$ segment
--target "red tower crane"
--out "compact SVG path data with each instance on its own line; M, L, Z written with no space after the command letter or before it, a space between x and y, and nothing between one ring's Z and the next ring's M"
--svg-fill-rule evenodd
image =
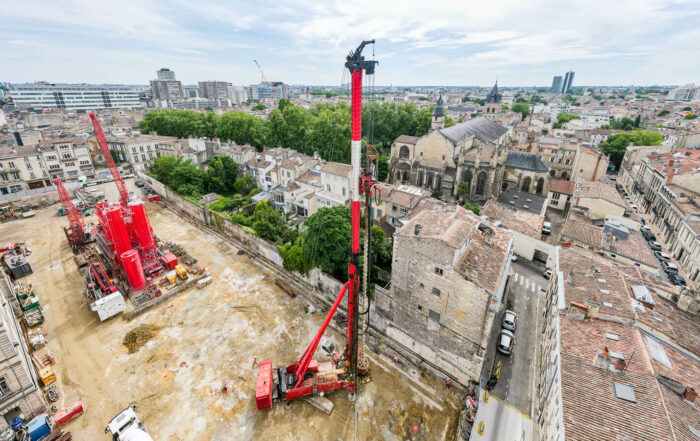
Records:
M64 230L70 243L75 253L86 241L86 236L85 238L86 229L83 217L83 213L75 207L70 196L59 178L55 178L54 182L58 190L59 197L70 224L69 228L64 229Z
M365 59L361 52L367 44L374 44L374 40L363 42L347 56L345 65L351 73L352 82L351 99L351 165L352 169L351 182L351 260L348 265L348 279L328 313L322 325L298 362L273 369L271 360L266 360L259 364L256 394L257 409L263 410L271 407L273 399L290 401L297 398L343 388L354 394L356 390L358 370L358 324L360 313L358 306L360 281L358 270L360 259L360 195L364 194L369 201L375 183L369 170L362 171L361 159L362 87L363 71L368 75L373 75L377 61ZM347 343L342 355L330 362L320 363L313 358L322 337L333 316L346 293L348 297ZM366 371L367 365L363 359L361 371Z
M127 188L125 183L121 177L112 156L108 146L102 129L94 113L90 113L95 135L99 143L101 152L109 168L120 195L122 205L126 205L129 197Z

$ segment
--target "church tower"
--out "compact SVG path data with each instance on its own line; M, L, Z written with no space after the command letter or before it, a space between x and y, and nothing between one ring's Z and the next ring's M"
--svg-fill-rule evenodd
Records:
M444 128L445 120L445 116L443 104L442 96L440 95L432 114L431 127L431 131L439 130Z
M497 80L492 89L487 96L484 106L485 110L484 116L489 119L494 120L498 119L499 114L500 116L501 108L502 94L498 92Z

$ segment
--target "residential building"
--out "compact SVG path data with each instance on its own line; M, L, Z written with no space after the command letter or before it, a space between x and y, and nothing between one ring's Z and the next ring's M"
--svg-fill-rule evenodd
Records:
M229 88L231 84L226 82L220 81L204 81L198 83L199 96L211 100L226 100L230 99L229 92Z
M44 164L41 153L35 144L30 146L0 147L0 194L16 193L25 190L44 187L53 185Z
M139 91L132 87L119 85L98 85L55 83L40 82L12 85L9 93L15 106L21 109L31 108L38 109L69 109L92 110L110 108L140 108Z
M48 139L39 143L38 149L41 154L42 161L51 179L59 178L65 181L76 181L80 176L95 177L95 171L91 156L89 147L83 138L71 137L62 138Z
M670 91L666 97L666 101L691 102L700 102L700 87L693 84L688 84L683 86L678 87Z
M572 71L568 71L570 72L566 72L562 86L562 90L561 91L562 93L566 93L570 90L572 86L575 73Z
M396 186L382 183L380 188L379 203L372 207L373 212L373 217L379 220L383 219L385 223L397 229L404 225L411 218L419 204L431 196L431 192L423 188L407 185L400 185Z
M575 182L575 188L572 205L580 209L585 210L586 215L592 219L603 219L607 216L614 216L621 217L630 213L631 209L613 186L597 181L586 181L580 180Z
M47 410L47 405L24 336L23 330L16 317L11 303L16 301L13 284L4 271L0 270L0 293L2 297L2 304L0 308L0 351L2 355L0 362L0 417L0 432L8 429L15 418L21 416L26 422Z
M174 137L170 137L154 135L141 135L139 134L126 137L114 138L108 138L107 141L110 150L119 152L123 159L127 161L135 171L144 171L148 163L156 158L166 156L177 156L179 150ZM100 152L96 152L96 161L104 163L104 160Z
M317 202L319 207L330 207L340 205L349 205L352 167L348 164L332 162L327 162L321 166L321 182L322 190L316 193Z
M228 89L228 93L232 103L235 105L239 105L243 103L249 99L247 92L245 88L241 86L233 86L229 83Z
M256 185L264 190L269 192L274 188L281 184L280 165L289 158L297 154L295 150L279 147L275 148L269 149L255 155L254 159L248 163L249 172L256 180Z
M562 89L562 76L554 76L551 88L551 93L555 93L556 94L561 93Z
M580 180L600 181L604 178L609 166L609 157L596 148L589 147L578 145L573 167L573 175L572 180Z
M281 82L265 82L259 84L247 86L246 91L248 98L253 100L274 99L278 100L284 98L289 98L289 86Z
M423 209L394 235L391 291L382 291L371 305L371 328L392 343L392 347L397 348L410 359L425 361L423 365L464 385L479 380L490 333L496 313L500 307L509 271L512 252L512 238L508 232L477 216L460 206L437 205L430 209Z
M240 169L242 173L247 173L248 167L248 163L255 158L256 153L256 149L249 145L237 145L234 141L234 143L229 142L227 146L222 149L221 153L229 155L238 164Z
M176 80L175 76L175 72L167 68L161 68L161 69L157 71L157 80L162 81Z
M673 145L666 145L662 144L657 146L637 146L631 145L627 147L617 176L618 182L630 182L635 179L629 175L633 173L636 175L643 158L653 154L659 154L671 152Z
M271 199L273 207L287 212L295 208L294 203L297 197L303 193L300 186L294 183L299 177L318 165L319 161L309 156L298 153L283 161L279 168L280 184L272 189L272 197Z
M550 281L539 331L539 352L536 399L538 407L539 439L543 441L589 440L690 441L696 439L700 429L700 407L695 392L700 386L700 346L696 337L700 332L697 294L668 285L634 267L616 267L584 250L572 248L559 250L556 269Z
M574 193L575 187L575 183L571 181L559 179L551 179L549 191L547 198L549 207L564 211L566 210Z
M513 190L508 190L488 201L482 208L480 213L499 226L508 230L513 236L513 253L528 260L540 262L551 269L554 265L555 246L546 242L542 231L545 219L545 212L547 208L546 198L521 191Z
M577 143L572 140L548 136L540 136L535 146L531 151L539 156L546 165L550 168L549 172L551 178L567 179L571 179L573 172L573 166L575 161L577 150Z

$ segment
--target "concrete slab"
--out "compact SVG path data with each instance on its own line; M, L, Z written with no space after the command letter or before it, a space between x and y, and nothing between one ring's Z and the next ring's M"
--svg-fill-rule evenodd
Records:
M486 392L487 399L482 395L470 438L471 440L486 441L532 441L532 420L514 407Z
M333 402L328 399L324 397L318 396L307 396L302 398L303 400L329 415L332 411L334 406Z

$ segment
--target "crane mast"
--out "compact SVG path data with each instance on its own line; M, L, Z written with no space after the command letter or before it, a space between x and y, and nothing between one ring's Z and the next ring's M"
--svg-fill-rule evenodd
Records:
M274 94L275 86L274 88L274 83L268 80L263 71L259 63L255 58L254 61L259 70L261 74L261 84L265 84L266 83L270 85L272 103L273 103L274 106L275 99Z
M128 191L125 183L121 177L108 146L102 129L94 113L90 113L90 117L94 128L94 133L99 143L101 152L110 171L119 192L122 204L124 205L128 203Z
M70 226L66 231L70 243L74 251L77 251L85 242L85 236L86 228L83 217L83 213L75 207L70 196L59 178L57 178L53 180L57 188L60 200L63 207L69 220Z

